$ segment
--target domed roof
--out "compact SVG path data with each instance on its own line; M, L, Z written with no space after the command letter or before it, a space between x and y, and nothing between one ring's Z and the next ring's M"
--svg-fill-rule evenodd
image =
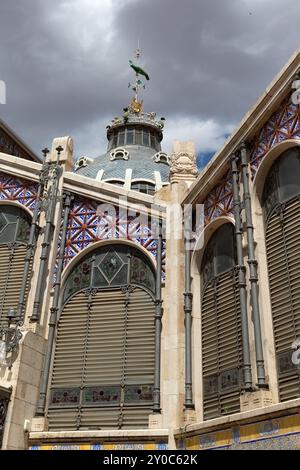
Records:
M157 180L155 172L159 172L162 184L169 183L169 167L167 155L162 152L158 152L153 148L137 145L133 145L115 149L116 158L112 158L112 152L108 152L96 158L92 163L88 164L77 165L76 173L85 176L98 180L100 175L102 181L111 180L121 180L125 182L126 170L132 170L131 176L131 180L145 180L152 181L154 185ZM124 149L126 152L126 156L122 158L122 153L124 156ZM118 149L120 154L118 158Z

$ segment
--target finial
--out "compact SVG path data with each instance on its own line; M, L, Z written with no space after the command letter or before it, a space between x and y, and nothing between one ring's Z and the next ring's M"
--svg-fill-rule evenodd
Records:
M47 156L48 153L49 155L50 151L48 148L44 148L42 151L44 158L45 160Z
M58 146L56 149L57 153L58 151L58 155L59 157L62 151L63 151L63 147L62 146Z
M129 60L130 67L134 70L135 74L135 82L128 85L132 90L135 94L130 106L130 110L136 113L140 113L142 110L142 102L138 100L138 95L140 88L145 89L145 84L140 78L142 75L147 81L150 79L148 75L143 68L138 65L138 62L141 56L141 50L139 46L139 41L138 43L138 48L135 53L134 57L136 60L136 64L131 60Z

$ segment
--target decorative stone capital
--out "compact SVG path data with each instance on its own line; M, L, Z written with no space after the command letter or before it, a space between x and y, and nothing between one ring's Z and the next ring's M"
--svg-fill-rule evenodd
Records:
M55 163L57 160L57 148L60 147L63 149L60 154L59 161L63 167L65 171L72 171L74 166L73 155L73 147L74 147L72 138L68 136L64 137L59 137L54 139L52 143L52 148L46 160L50 163Z
M179 141L175 141L173 145L173 150L171 156L170 172L171 176L171 182L186 181L193 181L196 177L198 173L196 162L196 152L194 143L191 141L183 142Z

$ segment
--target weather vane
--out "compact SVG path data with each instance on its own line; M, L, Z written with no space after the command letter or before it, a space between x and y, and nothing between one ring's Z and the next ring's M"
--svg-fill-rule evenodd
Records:
M129 60L130 67L134 70L135 74L135 83L129 83L128 87L134 91L135 95L130 105L130 110L138 114L142 111L142 106L143 102L138 99L139 90L142 88L145 89L145 84L140 78L142 75L148 82L149 76L144 69L140 67L139 62L141 55L141 51L139 44L134 56L135 60L135 64L132 60Z

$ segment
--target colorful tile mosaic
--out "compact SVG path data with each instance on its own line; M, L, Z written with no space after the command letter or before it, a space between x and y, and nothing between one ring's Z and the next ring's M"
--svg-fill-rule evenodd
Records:
M37 183L0 172L0 200L16 201L32 210L34 209L36 200L37 189L38 185Z
M217 186L215 186L204 201L204 210L205 226L214 219L221 216L233 216L233 198L232 177L231 172L232 171L228 170L221 180Z
M227 429L200 435L188 438L181 437L178 441L178 446L180 449L197 450L257 450L300 450L300 418L298 413L290 416L281 417L260 422L238 426Z
M250 160L252 177L254 176L262 160L269 150L277 144L288 139L300 139L300 110L299 105L293 104L290 97L283 102L279 108L269 119L261 129L254 143L254 146L250 156ZM232 179L230 170L228 170L221 180L208 195L204 202L205 226L214 219L222 215L233 216L232 185Z
M252 176L254 176L262 160L269 150L277 144L288 139L300 139L300 110L299 105L293 104L290 97L283 102L279 108L269 119L260 131L254 143L254 148L251 153L250 159Z
M95 202L81 199L75 199L70 215L67 236L65 254L65 267L74 256L92 243L100 240L121 239L130 240L143 247L155 258L157 254L157 240L152 233L150 224L142 223L138 216L132 216L128 215L127 211L110 205L108 207L104 204L100 205ZM165 262L165 246L163 252L163 266Z

